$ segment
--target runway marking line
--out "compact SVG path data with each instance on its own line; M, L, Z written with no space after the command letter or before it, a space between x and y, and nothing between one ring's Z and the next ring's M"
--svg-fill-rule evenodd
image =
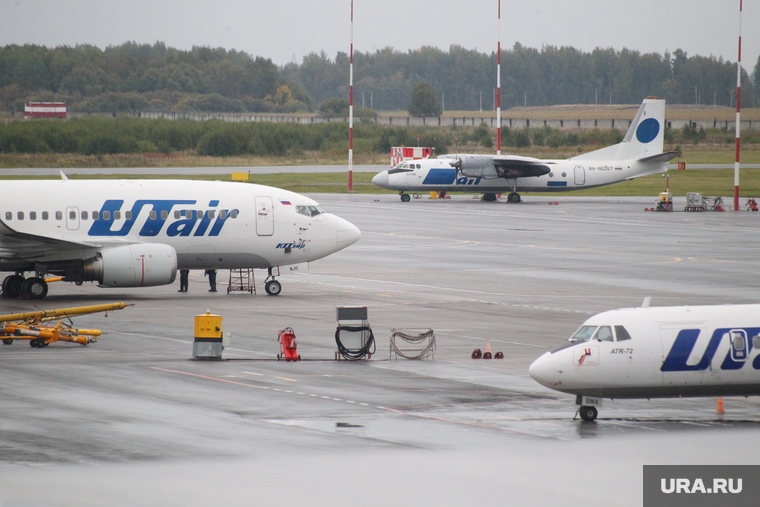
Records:
M283 377L274 377L281 380L284 380L293 382L297 382L297 380Z

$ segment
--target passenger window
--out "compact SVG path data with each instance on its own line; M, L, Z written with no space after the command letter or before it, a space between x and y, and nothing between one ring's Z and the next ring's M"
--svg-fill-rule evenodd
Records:
M32 211L29 214L30 221L31 220L36 220L37 217L36 212Z
M115 211L114 212L114 219L116 220L120 220L121 218L121 211L117 211L119 210Z
M165 220L168 218L168 211L166 210L162 210L161 213L161 217L164 221Z
M88 218L88 212L86 211L81 211L81 219L83 220L87 220Z
M232 210L230 210L230 217L233 219L237 218L238 214L238 211L234 209Z
M125 219L127 220L131 220L132 218L132 212L130 211L125 211Z
M180 212L179 210L175 210L174 213L174 219L179 219L180 217Z
M227 211L225 210L220 210L219 218L222 220L225 220L227 217Z
M615 326L615 330L616 336L618 342L631 339L631 337L627 331L623 326Z
M72 220L76 220L76 212L72 210L72 211L69 212L69 219Z
M734 333L733 334L733 340L732 338L733 348L737 351L741 351L745 350L745 342L743 334L736 332Z
M93 210L92 215L93 220L98 220L99 216L99 212L98 211L94 211Z
M208 210L206 213L207 218L209 219L213 219L215 215L215 211L213 210Z
M102 219L107 221L110 220L110 211L106 211L108 210L102 212Z
M752 339L753 348L757 349L760 348L760 335L755 335Z
M5 215L5 219L8 220L12 220L12 212L6 212Z
M157 218L157 214L155 210L151 210L149 214L150 219L155 220Z
M613 338L611 328L608 326L601 326L596 334L595 339L599 341L607 341L612 342Z
M191 219L192 217L192 211L190 210L186 210L185 213L185 218L187 219Z
M42 219L44 220L48 220L49 218L49 213L47 211L43 211L42 214Z
M18 221L19 220L23 220L24 218L24 212L20 211L17 214Z
M197 210L196 215L197 219L202 219L204 214L205 213L201 210Z
M62 220L63 215L61 211L57 211L56 210L55 215L56 220Z

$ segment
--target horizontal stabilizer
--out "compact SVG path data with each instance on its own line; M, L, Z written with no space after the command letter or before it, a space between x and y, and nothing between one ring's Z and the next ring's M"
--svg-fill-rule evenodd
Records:
M682 155L681 152L672 151L670 152L666 152L638 159L639 162L659 162L657 163L667 162Z

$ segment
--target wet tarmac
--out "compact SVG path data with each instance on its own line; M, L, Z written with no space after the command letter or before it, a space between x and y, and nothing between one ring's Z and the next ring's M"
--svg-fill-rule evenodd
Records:
M3 313L122 301L135 305L112 313L74 318L75 326L101 328L108 333L87 347L59 342L38 350L21 341L0 348L0 506L177 505L508 505L641 505L642 464L756 464L754 440L760 427L759 398L725 398L726 415L715 415L715 398L605 401L596 423L578 421L573 397L545 389L530 379L526 370L533 359L564 341L588 316L608 309L639 305L648 296L654 305L758 303L758 235L760 216L750 212L647 213L655 198L530 197L520 204L484 203L467 196L401 203L396 195L314 195L310 197L362 229L362 239L350 248L310 265L309 272L283 276L281 296L265 296L262 271L256 274L258 295L210 293L202 271L191 272L189 293L176 293L178 286L141 289L100 289L93 285L53 284L44 302L0 300ZM335 306L366 305L377 348L369 361L335 361ZM192 359L193 317L208 310L221 316L232 341L220 361ZM399 328L432 328L438 341L434 357L418 361L390 358L389 334ZM295 330L301 362L278 361L277 331L289 326ZM473 348L486 349L487 343L505 359L471 360Z

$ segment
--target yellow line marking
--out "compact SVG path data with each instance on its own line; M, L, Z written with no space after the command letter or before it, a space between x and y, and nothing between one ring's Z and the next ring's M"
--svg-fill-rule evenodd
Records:
M274 377L278 379L294 382L297 382L297 380L288 378L280 377Z
M251 375L264 376L264 374L251 372L245 371L243 373L249 374Z

